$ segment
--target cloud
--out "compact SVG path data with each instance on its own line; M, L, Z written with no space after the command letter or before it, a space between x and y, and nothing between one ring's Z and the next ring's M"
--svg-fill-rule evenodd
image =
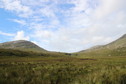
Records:
M126 1L124 0L116 0L118 1L113 0L109 1L111 0L100 0L99 3L98 7L97 7L95 11L94 9L94 13L93 18L94 16L96 20L96 17L98 19L102 18L101 19L108 17L108 16L113 14L117 12L121 12L119 11L123 10L124 6L124 4Z
M0 35L9 36L14 36L14 34L8 33L7 33L0 31Z
M24 31L18 31L14 38L14 40L30 40L30 37L29 36L25 36Z
M26 25L26 21L24 20L12 19L8 19L10 20L17 23L22 25Z
M71 3L72 3L76 6L72 9L76 12L84 11L88 8L88 4L87 4L89 0L72 0Z
M1 4L0 8L3 8L9 11L15 12L16 13L21 17L30 17L28 16L32 15L32 9L31 11L30 7L26 6L21 3L21 0L1 0L0 3Z
M40 45L46 49L49 50L68 52L73 52L88 48L95 45L99 45L106 44L118 38L122 35L126 33L126 5L125 7L126 0L74 0L37 0L39 1L31 0L1 0L0 3L1 4L0 8L4 8L4 9L14 13L20 18L16 19L13 19L13 21L26 26L27 30L19 31L17 33L15 37L15 39L23 39L27 40L32 39ZM28 35L29 36L24 36L24 32Z

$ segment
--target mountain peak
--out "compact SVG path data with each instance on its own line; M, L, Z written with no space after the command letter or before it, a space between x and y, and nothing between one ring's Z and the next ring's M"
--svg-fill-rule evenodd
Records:
M28 40L16 40L16 42L28 42Z
M27 50L34 51L46 51L46 50L31 42L26 40L15 40L17 41L13 41L2 43L0 44L0 48L13 49Z

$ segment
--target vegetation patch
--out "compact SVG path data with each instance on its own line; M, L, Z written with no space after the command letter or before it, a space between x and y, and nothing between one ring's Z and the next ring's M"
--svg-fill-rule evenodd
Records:
M105 57L99 57L93 58L95 57L89 58L84 58L66 57L43 57L39 56L29 57L12 57L6 56L8 57L2 57L1 55L0 60L0 84L126 84L126 57L113 57L109 58Z

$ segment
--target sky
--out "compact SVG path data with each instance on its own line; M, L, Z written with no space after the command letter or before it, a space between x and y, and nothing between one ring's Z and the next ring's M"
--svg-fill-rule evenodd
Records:
M9 41L20 40L26 40L31 41L35 43L45 49L50 51L67 52L75 52L79 51L98 45L103 45L111 42L120 37L124 34L126 34L126 0L0 0L0 43Z

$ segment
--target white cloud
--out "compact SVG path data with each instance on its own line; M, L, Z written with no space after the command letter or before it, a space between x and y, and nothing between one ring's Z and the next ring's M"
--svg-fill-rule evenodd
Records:
M14 38L14 40L29 40L31 38L29 36L25 36L24 31L18 31Z
M10 36L14 36L14 34L8 33L7 33L0 31L0 35Z
M31 15L32 15L32 9L31 11L30 7L26 6L21 3L21 0L2 0L0 1L1 5L0 8L3 8L9 11L12 11L16 13L20 16L23 17L27 17Z
M88 0L72 0L71 3L72 3L76 6L72 9L76 12L85 11L88 7L88 3L87 5Z
M9 19L12 21L22 25L26 25L26 21L22 20L14 19Z
M92 16L96 18L94 19L98 18L96 19L101 19L105 18L110 15L114 13L118 12L122 10L125 4L124 4L126 1L124 0L116 0L118 1L112 0L100 0L100 2L98 3L100 3L98 7L97 7L95 11L94 9L94 15Z

